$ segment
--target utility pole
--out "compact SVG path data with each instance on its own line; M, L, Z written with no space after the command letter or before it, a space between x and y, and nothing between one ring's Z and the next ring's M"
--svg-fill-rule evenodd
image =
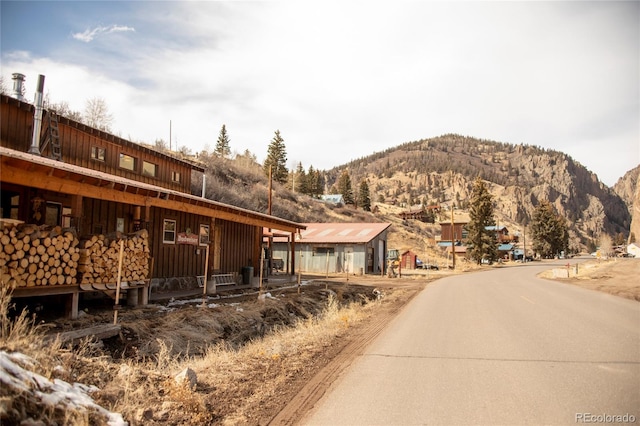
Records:
M271 264L272 252L271 254L273 239L272 229L270 227L268 230L269 234L267 244L268 255L267 258L268 265L267 266L266 275L269 276L271 269ZM272 164L269 167L269 172L268 205L268 215L271 216L272 212Z
M268 214L271 215L272 211L272 165L270 165L269 168L269 176L268 195Z
M455 244L455 236L454 215L454 209L453 202L452 200L451 209L451 238L452 260L452 265L454 271L456 266Z

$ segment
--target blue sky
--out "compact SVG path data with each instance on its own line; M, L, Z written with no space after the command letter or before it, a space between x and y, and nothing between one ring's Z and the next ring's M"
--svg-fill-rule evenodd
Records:
M26 74L27 99L32 101L38 74L46 75L45 92L53 102L67 101L73 110L82 111L88 98L104 98L114 118L113 133L135 141L151 143L160 138L168 141L171 120L172 147L187 146L193 153L213 146L223 123L229 132L232 150L241 153L248 149L262 161L276 129L282 132L291 169L298 163L323 170L403 143L452 132L502 142L531 144L566 152L610 185L640 162L640 2L500 2L330 1L219 1L161 2L145 1L1 2L1 71L5 85L10 89L12 72Z

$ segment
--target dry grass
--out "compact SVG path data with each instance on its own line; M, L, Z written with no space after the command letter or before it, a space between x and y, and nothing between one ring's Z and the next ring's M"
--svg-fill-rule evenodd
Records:
M619 259L614 258L606 260L593 259L583 263L578 264L569 262L570 268L558 268L543 272L541 276L548 279L554 279L589 289L603 292L630 299L640 301L640 259Z
M144 320L134 310L130 319L123 315L127 328L147 337L137 341L139 356L114 358L94 342L87 340L72 348L62 347L59 342L45 339L45 329L33 323L26 312L10 317L10 294L0 292L0 350L23 353L36 361L22 366L47 378L95 386L100 390L90 393L94 401L109 411L119 413L132 425L171 424L256 424L268 405L278 400L290 381L304 374L343 333L372 314L378 303L354 295L344 298L339 290L336 297L314 300L322 306L319 312L313 312L312 297L300 296L296 303L285 297L243 303L243 309L236 307L208 309L188 307ZM75 408L65 405L46 406L29 392L21 392L3 386L0 397L4 411L0 411L0 424L19 422L28 418L48 424L95 425L106 424L106 417L93 409ZM175 375L188 367L197 373L197 386L193 389L175 380ZM270 316L270 325L256 326ZM337 294L322 289L325 294Z
M0 282L0 351L4 354L5 360L10 359L19 371L3 369L0 390L0 424L14 424L22 421L43 422L39 424L90 425L106 424L106 417L91 407L76 409L71 401L64 400L51 403L57 398L47 398L47 388L42 382L53 384L56 379L76 382L87 377L80 378L74 373L80 363L85 370L88 363L92 363L97 359L91 357L93 346L87 341L81 343L76 351L72 352L62 347L59 340L46 338L46 328L35 323L26 310L16 313L11 302L11 288ZM30 371L34 378L19 378L22 370Z

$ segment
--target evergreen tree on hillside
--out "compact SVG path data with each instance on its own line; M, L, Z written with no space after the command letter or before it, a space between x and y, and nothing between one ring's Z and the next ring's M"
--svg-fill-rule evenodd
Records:
M337 193L342 194L343 196L343 200L345 204L354 204L354 198L351 180L349 173L346 169L341 175L337 183Z
M214 151L215 154L221 157L225 158L231 154L230 146L230 141L229 137L227 133L226 126L223 124L218 137Z
M483 258L493 261L497 259L497 249L494 237L494 232L486 227L495 226L494 210L492 197L488 190L485 182L481 179L477 178L474 183L471 195L470 208L469 212L470 220L467 225L468 235L468 242L471 247L470 258L476 261L479 265Z
M565 219L558 215L552 205L544 199L536 208L533 215L531 227L531 231L533 243L533 250L543 258L551 258L568 249L568 228Z
M274 181L284 184L287 180L288 174L288 170L286 166L287 157L286 154L286 149L283 138L281 136L279 130L275 130L275 135L268 147L267 157L265 160L263 168L266 175L269 176L269 170L271 166L272 177Z
M369 186L367 180L363 179L360 184L359 189L359 195L358 197L360 206L366 211L371 211L371 200Z
M301 162L299 162L293 178L294 184L294 189L293 187L294 192L302 193L303 194L310 195L309 186L309 180L307 175L303 167Z
M314 169L313 166L310 166L307 173L307 178L309 194L313 197L319 198L324 192L324 180L320 172L320 171Z

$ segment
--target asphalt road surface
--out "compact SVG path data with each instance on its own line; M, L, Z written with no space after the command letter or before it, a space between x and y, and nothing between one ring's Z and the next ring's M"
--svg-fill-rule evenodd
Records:
M535 263L446 278L431 284L411 302L333 384L324 396L299 424L308 425L516 425L525 424L544 425L594 423L640 423L640 303L611 295L536 278L536 274L552 266L548 263Z

